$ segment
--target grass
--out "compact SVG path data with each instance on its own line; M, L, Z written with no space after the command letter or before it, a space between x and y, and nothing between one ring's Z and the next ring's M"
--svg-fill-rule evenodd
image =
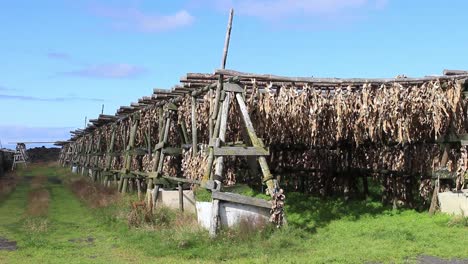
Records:
M10 252L0 251L0 263L193 263L357 263L372 262L399 263L414 262L419 255L428 255L446 258L467 258L466 241L468 230L466 217L456 217L440 214L431 217L426 213L413 210L393 210L373 200L352 201L346 202L341 199L321 199L297 193L287 193L286 209L289 225L279 230L269 227L254 230L249 227L249 223L241 223L235 230L222 230L220 236L213 240L209 238L207 232L198 228L191 215L183 214L164 208L157 211L152 221L140 221L140 225L128 227L128 217L132 210L130 204L137 198L132 195L115 197L105 204L86 202L87 195L79 195L68 182L80 181L61 168L42 165L24 170L19 173L22 179L13 192L0 200L0 235L18 242L19 250ZM40 223L35 223L35 232L28 227L28 196L34 178L47 175L44 187L50 194L47 214L40 219L47 221L42 230ZM57 181L58 176L65 184ZM138 217L144 216L139 212Z

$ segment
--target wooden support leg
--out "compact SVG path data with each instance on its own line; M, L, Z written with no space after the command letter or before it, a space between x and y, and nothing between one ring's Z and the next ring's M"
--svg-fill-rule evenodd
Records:
M219 135L218 137L220 141L225 141L225 137L227 125L227 121L230 103L231 94L227 93L222 106L221 111L221 115L218 115L218 119L220 124L219 127ZM213 199L212 204L212 216L209 233L212 237L216 236L219 225L219 199ZM223 161L224 161L222 156L216 158L217 160L215 168L215 178L217 186L215 191L219 191L221 187L221 183L223 170ZM221 143L218 140L216 144L217 146Z
M245 126L247 130L248 135L253 145L260 147L264 147L263 142L258 138L256 134L245 103L241 93L236 93L236 97L242 116L243 121ZM275 191L275 185L273 181L273 177L269 169L266 158L264 156L260 156L258 159L263 176L263 181L267 186L270 195L273 196Z
M136 179L137 190L138 200L141 200L141 182L139 178Z
M212 208L210 225L209 234L212 238L216 237L218 228L219 226L220 219L219 214L219 206L220 201L217 199L213 199L212 202ZM218 192L219 191L222 183L216 180L215 182L216 184L216 189L212 191L214 192Z
M184 209L183 194L183 188L181 183L178 183L179 200L179 207L180 211L182 211L183 213Z
M196 97L192 97L191 104L192 102L191 111L191 120L192 126L191 130L192 134L192 157L196 157L198 152L198 145L197 126L197 115L196 108L197 106Z
M117 188L119 192L121 192L123 184L124 178L123 180L123 175L119 174L118 188L117 186Z
M432 215L436 212L439 206L438 203L438 196L440 185L440 183L438 179L435 181L433 193L431 200L431 204L429 210L429 214ZM449 156L448 158L449 146L447 145L445 145L443 154L441 158L440 165L441 167L445 167L448 161Z
M155 186L152 193L152 210L155 210L157 205L157 201L159 193L160 186L159 185L155 185Z
M366 200L369 196L368 180L367 175L363 175L362 178L363 186L363 190Z
M127 191L128 179L126 176L123 180L123 184L122 186L121 193L126 193Z

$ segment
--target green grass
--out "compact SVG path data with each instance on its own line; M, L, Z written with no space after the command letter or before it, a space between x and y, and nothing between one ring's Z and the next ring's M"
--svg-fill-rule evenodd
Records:
M198 263L218 263L222 261L230 263L358 263L369 262L402 263L413 261L420 255L428 255L446 258L468 258L466 246L468 231L464 218L459 219L440 214L430 217L427 213L410 210L392 210L372 200L346 202L341 199L322 199L295 193L287 193L287 207L288 226L278 230L271 228L256 232L247 231L241 226L236 230L223 230L218 238L211 240L206 231L183 225L171 227L157 225L152 228L129 228L124 216L129 212L129 202L135 197L130 195L107 207L98 209L90 209L62 184L50 179L46 186L51 195L46 231L30 232L25 223L29 220L25 213L30 177L46 175L51 179L58 176L64 179L71 176L62 169L41 166L21 171L22 180L13 193L0 202L0 235L18 242L19 250L11 252L0 251L0 263ZM168 221L177 221L177 213L168 211ZM91 236L92 242L87 241Z

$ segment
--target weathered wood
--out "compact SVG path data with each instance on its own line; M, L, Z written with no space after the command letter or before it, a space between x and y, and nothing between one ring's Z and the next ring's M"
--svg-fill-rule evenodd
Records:
M165 147L167 148L163 148L162 151L163 154L172 155L182 155L182 148L177 148L169 147Z
M269 210L272 206L271 202L262 199L251 197L246 196L238 194L226 192L213 192L212 194L212 198L215 199L236 203L254 206L264 208L268 208Z
M225 69L227 58L230 40L230 37L232 29L232 25L234 14L234 10L231 8L228 22L226 34L225 38L225 42L222 59L221 62L221 68L224 69Z
M432 215L437 211L439 207L438 204L438 196L440 185L439 179L437 179L434 184L434 188L431 200L431 202L429 210L429 214ZM448 145L446 144L443 145L444 149L440 162L440 166L441 168L445 168L449 158L449 153L450 149Z
M155 209L157 205L157 201L159 193L160 186L159 185L155 185L155 186L151 194L152 200L152 207L151 207L153 211Z
M337 78L325 78L303 77L291 77L279 76L267 74L259 74L240 72L232 70L220 69L215 71L215 75L233 76L237 76L241 78L247 78L263 80L283 82L293 82L316 83L339 84L355 84L374 83L378 84L391 83L421 83L429 81L438 80L436 79L442 80L451 79L459 77L459 78L468 77L468 74L464 74L447 76L435 76L415 78L351 78L347 79Z
M213 180L212 173L212 168L214 161L214 150L213 148L214 144L213 140L216 138L210 138L210 146L208 149L208 154L207 165L203 178L205 180L209 180L207 179ZM218 131L220 124L220 119L215 120L217 121L215 127L215 135L219 134ZM218 110L221 112L222 111L222 107Z
M175 182L181 182L193 184L200 184L200 181L186 178L172 177L173 176L162 175L161 177L168 180Z
M181 120L181 124L180 124L182 135L183 140L183 144L189 144L190 142L190 140L188 134L186 125L184 120Z
M444 69L443 74L444 75L450 76L455 75L467 75L468 73L468 71L464 70L452 70Z
M183 213L184 209L183 194L183 188L181 183L179 181L178 185L179 201L179 207L180 211L182 211Z
M191 121L192 129L191 127L192 137L192 157L196 157L198 153L198 144L197 125L197 110L196 112L197 104L196 97L191 96Z
M139 178L137 178L136 181L137 188L137 192L138 200L141 200L141 182Z
M264 144L257 136L254 129L253 124L251 120L248 112L247 107L241 93L236 93L236 97L244 124L246 128L249 137L252 143L255 147L259 147L264 148ZM263 176L263 182L267 185L270 195L274 195L275 187L273 180L273 176L270 171L265 157L261 155L258 159Z
M228 92L234 92L243 93L244 91L244 89L237 84L229 83L225 83L224 86L224 90Z
M227 122L231 97L231 93L228 92L223 102L221 114L220 119L220 124L219 135L218 137L220 141L225 141L226 139L225 138L227 126ZM218 156L216 159L215 172L215 176L218 178L215 180L221 180L223 177L222 172L223 174L223 162L224 160L223 156ZM213 149L213 155L217 155L215 153L215 149Z
M214 148L214 155L217 156L266 156L270 155L269 150L264 148L258 147L217 147L219 148Z
M209 233L210 237L216 237L217 232L219 225L220 220L219 211L219 200L217 199L213 199L212 202L212 206L211 219ZM214 194L219 192L220 191L216 191L212 193Z

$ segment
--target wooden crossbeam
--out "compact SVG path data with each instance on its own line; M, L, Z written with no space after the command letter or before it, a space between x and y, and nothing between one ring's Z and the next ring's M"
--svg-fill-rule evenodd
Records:
M268 149L260 147L215 147L214 150L214 155L217 156L269 156L270 154Z
M261 199L257 198L249 197L242 195L233 193L216 191L212 193L212 198L215 199L242 204L255 206L265 208L271 209L272 205L271 202Z

